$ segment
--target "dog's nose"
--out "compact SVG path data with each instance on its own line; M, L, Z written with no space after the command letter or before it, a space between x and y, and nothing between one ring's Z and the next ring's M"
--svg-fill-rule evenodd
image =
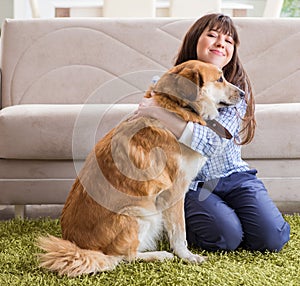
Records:
M243 90L239 90L239 94L241 99L243 99L245 96L245 92Z

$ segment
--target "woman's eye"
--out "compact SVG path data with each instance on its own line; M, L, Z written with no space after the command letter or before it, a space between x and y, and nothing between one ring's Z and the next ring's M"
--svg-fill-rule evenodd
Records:
M234 42L232 38L231 37L227 37L226 39L225 37L225 41L231 44L235 43Z

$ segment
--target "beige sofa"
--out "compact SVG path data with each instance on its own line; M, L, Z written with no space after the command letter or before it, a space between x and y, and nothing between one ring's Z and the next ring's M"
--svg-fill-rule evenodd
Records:
M137 104L150 83L153 75L159 75L172 66L172 61L177 52L183 36L195 19L155 18L151 19L72 19L27 20L5 20L2 29L1 48L2 52L1 63L0 156L0 205L15 205L18 214L23 215L24 205L63 204L75 177L87 154L98 139L136 108ZM259 176L265 182L271 196L283 211L300 211L300 61L300 19L266 19L234 18L241 37L240 55L255 87L257 107L256 111L258 126L254 143L243 148L243 156L250 164L259 170Z

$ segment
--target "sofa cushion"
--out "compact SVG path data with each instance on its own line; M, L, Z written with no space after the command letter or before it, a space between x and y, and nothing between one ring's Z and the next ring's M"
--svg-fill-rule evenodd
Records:
M293 159L300 158L300 126L296 123L300 121L300 103L286 103L284 104L257 104L256 109L257 129L254 140L252 143L243 147L243 158L250 159L285 159L289 158Z
M107 97L104 91L103 96L99 90L105 83L132 73L141 73L152 70L164 71L172 66L173 60L182 42L183 36L196 19L155 18L151 19L114 19L101 17L92 19L67 18L55 19L37 19L31 20L9 19L4 22L1 36L2 40L2 53L1 69L3 73L2 108L10 105L38 103L43 104L83 104L91 94L98 93L102 103L113 103L118 96ZM300 102L299 90L300 86L299 77L300 73L298 61L300 54L299 44L300 38L299 25L300 21L296 18L277 19L255 18L233 18L239 32L241 43L239 50L241 59L252 81L256 96L257 103L269 103ZM144 90L149 81L149 77L140 85ZM137 97L134 103L138 102Z
M5 108L0 111L0 158L21 159L84 159L94 145L100 138L137 108L137 104L101 104L69 105L18 105ZM258 128L253 142L243 147L243 158L250 159L300 158L300 127L293 123L300 120L300 102L291 104L258 104L256 111L257 122ZM289 127L293 128L292 133Z
M256 103L262 104L283 103L300 103L300 98L299 88L300 86L299 76L300 78L299 61L300 54L299 43L300 39L299 24L299 18L281 18L271 19L263 18L234 18L239 32L241 41L240 52L241 59L246 70L249 75L255 91L255 95Z
M185 31L192 21L174 21L174 19L130 19L126 20L104 19L65 19L22 20L8 19L4 21L2 37L3 41L1 68L4 76L3 97L2 106L6 107L10 105L39 103L44 104L83 104L91 94L98 93L104 84L116 78L125 77L133 73L144 73L148 71L164 71L171 66L171 62L181 42L178 30L178 23ZM151 78L147 76L146 81L140 84L143 90L147 87ZM115 97L108 97L104 94L109 103L115 102ZM149 45L149 38L153 44ZM136 78L133 85L136 85Z
M21 159L84 159L97 141L100 138L115 126L131 112L138 107L134 104L111 104L62 105L47 104L37 105L20 105L8 107L0 110L0 158Z

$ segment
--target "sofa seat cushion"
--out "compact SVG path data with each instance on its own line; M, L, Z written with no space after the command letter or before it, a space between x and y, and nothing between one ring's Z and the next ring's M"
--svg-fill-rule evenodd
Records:
M295 124L295 122L300 122L300 103L285 103L281 104L256 104L256 113L257 127L254 140L249 145L245 145L242 149L243 158L248 159L293 159L300 158L300 128L299 124Z
M15 159L35 159L48 160L55 159L68 160L73 159L84 160L97 141L138 107L136 104L88 104L84 105L78 104L61 104L57 105L51 104L32 104L11 106L0 110L0 158ZM256 117L258 126L254 140L251 144L242 147L243 159L287 159L300 158L300 126L293 124L300 120L300 103L283 104L256 104Z
M39 159L43 160L60 159L65 160L74 159L83 160L99 139L137 108L137 104L88 104L84 105L78 104L29 104L12 106L0 110L0 158L11 159ZM72 149L76 150L73 153Z

